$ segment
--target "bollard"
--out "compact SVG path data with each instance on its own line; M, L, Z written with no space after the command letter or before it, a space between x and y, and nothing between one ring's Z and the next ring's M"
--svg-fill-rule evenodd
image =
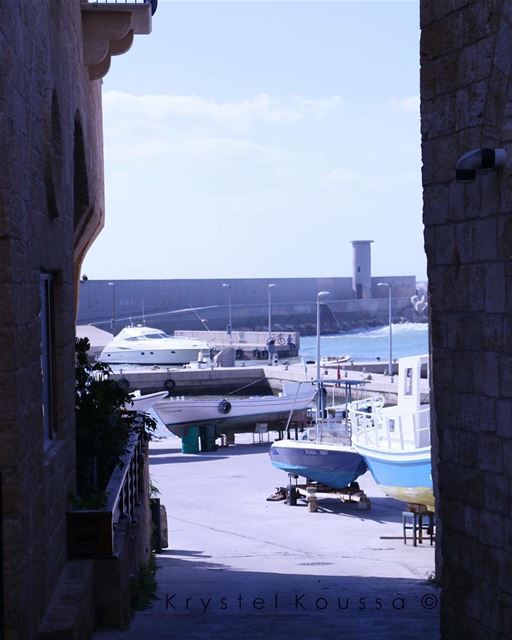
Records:
M307 489L308 495L307 499L308 507L308 511L311 512L317 512L318 510L318 499L316 495L316 491L315 488L309 487Z

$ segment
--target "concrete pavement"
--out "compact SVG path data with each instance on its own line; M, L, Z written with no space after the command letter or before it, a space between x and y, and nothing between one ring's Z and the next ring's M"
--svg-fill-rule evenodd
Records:
M376 640L404 640L420 637L424 640L437 640L439 636L438 590L426 580L434 565L434 549L428 544L415 548L399 539L384 539L380 536L400 537L402 504L384 496L367 473L359 482L373 501L371 511L358 511L356 504L343 504L335 499L321 500L319 513L309 513L304 503L292 506L266 500L276 487L287 483L287 476L270 465L267 444L240 444L215 452L196 455L181 455L178 439L173 437L152 443L150 453L152 481L158 486L169 517L169 549L158 556L158 593L152 607L136 614L129 631L103 630L94 635L95 640L143 638L201 640L208 638L273 638L288 639L333 638ZM237 436L237 442L251 442L252 435Z

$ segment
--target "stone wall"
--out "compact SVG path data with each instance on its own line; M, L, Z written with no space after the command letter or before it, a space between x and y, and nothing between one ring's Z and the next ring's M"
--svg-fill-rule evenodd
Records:
M91 82L83 60L80 0L9 0L0 3L0 393L0 461L2 520L1 576L4 588L3 619L6 640L33 638L66 559L66 512L70 492L74 489L74 240L80 197L88 203L87 216L98 224L103 210L100 81ZM45 438L42 414L40 272L50 273L53 277L51 348L53 355L53 438Z
M437 546L437 570L442 582L442 637L448 640L508 639L512 637L512 436L512 287L512 201L511 197L512 133L512 92L510 78L512 59L512 3L508 0L421 0L421 115L425 233L431 314L433 429L433 470L441 526ZM478 147L506 148L510 157L505 169L478 172L475 182L464 184L454 182L456 163L461 154Z

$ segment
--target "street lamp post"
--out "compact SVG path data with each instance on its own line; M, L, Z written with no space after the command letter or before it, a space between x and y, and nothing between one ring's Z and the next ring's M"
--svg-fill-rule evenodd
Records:
M388 287L388 311L389 333L389 373L391 382L393 382L393 376L392 353L392 284L385 282L381 282L376 286L384 286Z
M271 292L272 288L276 287L276 283L269 283L268 286L268 338L267 342L268 352L268 364L271 365L272 363L272 355L270 347L270 343L272 338L271 331L272 333L271 325L272 327L272 322L271 299Z
M109 282L108 285L112 287L112 317L111 326L112 332L115 336L116 309L116 305L115 286L115 282Z
M229 343L232 344L232 312L231 289L231 285L227 283L223 283L222 286L223 288L227 288L228 294L228 318L227 333L229 336Z
M322 416L323 418L323 389L320 378L320 300L331 293L328 291L321 291L317 293L316 308L317 315L316 320L316 367L317 389L317 398L316 421L316 439L318 442L319 434L319 421Z

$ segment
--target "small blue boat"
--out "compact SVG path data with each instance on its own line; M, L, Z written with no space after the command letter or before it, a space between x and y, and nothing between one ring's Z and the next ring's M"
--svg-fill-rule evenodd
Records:
M281 440L273 443L270 450L271 462L273 466L286 472L291 473L336 489L342 489L348 486L367 470L367 466L361 455L348 445L332 443L321 443L296 440Z
M430 410L428 404L421 404L423 386L428 375L428 356L424 355L399 359L398 400L397 405L385 407L383 397L370 398L349 403L349 416L352 428L352 442L354 447L364 458L376 482L388 496L410 503L423 504L433 509L434 503L431 469L430 425Z
M306 431L303 440L284 439L273 443L270 450L270 457L272 465L277 468L334 489L344 489L367 471L367 465L363 458L351 445L350 427L347 422L347 404L317 409L312 411L315 425ZM347 399L351 397L352 387L364 384L359 380L343 380ZM316 382L321 387L322 382L338 383L338 380L325 380ZM319 420L318 415L324 415Z

